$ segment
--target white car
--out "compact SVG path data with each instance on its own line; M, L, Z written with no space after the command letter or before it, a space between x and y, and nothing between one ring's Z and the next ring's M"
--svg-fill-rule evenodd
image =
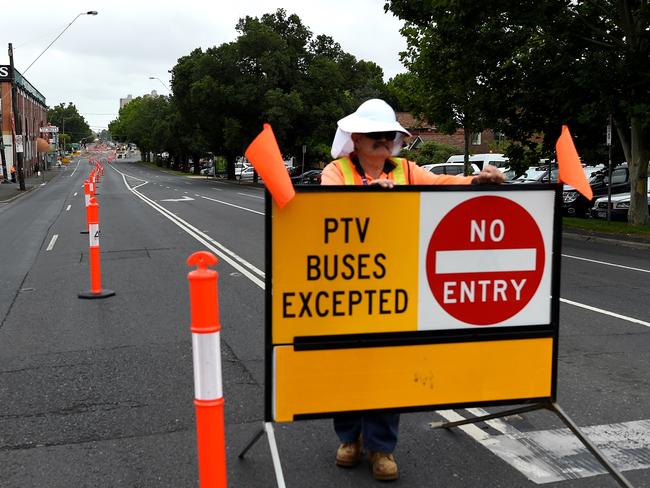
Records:
M423 165L422 168L427 169L435 174L460 175L464 175L464 162L448 162L444 163ZM480 173L480 169L476 164L470 163L472 170L472 175L477 175Z
M239 181L253 181L254 169L252 166L250 166L242 170L238 177ZM262 178L258 176L258 182L262 182Z
M627 216L630 207L631 193L611 194L611 211L610 215L613 220L627 220ZM604 196L596 199L590 213L593 218L607 219L608 196ZM650 212L650 190L648 193L648 207Z
M485 153L481 154L474 154L469 156L469 161L477 165L481 169L487 164L497 167L502 172L506 172L509 168L509 159L502 154L498 153ZM453 155L448 158L447 163L464 162L464 155Z

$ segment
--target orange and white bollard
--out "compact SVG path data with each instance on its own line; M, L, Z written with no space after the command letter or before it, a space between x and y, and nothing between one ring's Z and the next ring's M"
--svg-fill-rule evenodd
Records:
M99 205L95 197L91 197L90 202L87 208L87 216L89 235L89 257L90 269L91 287L89 291L79 293L77 297L86 299L105 298L115 295L114 291L107 289L102 289L101 284L100 249L99 240Z
M86 206L87 208L90 202L90 199L92 195L91 188L91 184L89 180L85 180L83 185L84 191L85 208Z
M195 270L188 273L191 309L191 330L192 334L196 417L199 476L199 484L201 488L223 488L227 487L226 474L226 459L224 417L224 406L221 369L220 332L217 285L218 273L208 267L217 264L217 257L206 251L200 251L192 254L187 260L188 266L198 266Z

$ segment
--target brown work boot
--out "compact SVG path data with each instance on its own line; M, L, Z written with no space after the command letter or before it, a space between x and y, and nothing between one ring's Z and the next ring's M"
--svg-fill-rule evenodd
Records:
M359 464L362 456L361 441L360 438L353 442L347 442L343 443L338 447L336 455L336 465L343 467L353 467Z
M389 453L373 452L369 452L369 460L371 464L373 477L374 479L384 481L390 481L398 479L398 468L393 455Z

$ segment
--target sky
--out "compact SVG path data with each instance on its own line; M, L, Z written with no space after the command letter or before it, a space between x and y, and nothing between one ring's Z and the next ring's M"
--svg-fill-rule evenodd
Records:
M237 20L245 16L260 17L279 8L297 14L314 35L328 34L346 51L361 59L374 62L383 68L385 81L406 69L399 62L399 52L405 50L406 42L399 32L402 23L390 14L383 13L384 0L282 0L277 2L260 0L244 0L228 2L221 0L185 0L181 2L163 2L112 0L62 0L55 3L33 0L29 5L14 1L2 2L0 9L0 64L10 64L5 46L13 42L15 66L45 97L49 107L72 101L94 131L104 128L117 117L120 98L141 96L154 90L161 95L169 94L170 78L169 72L180 58L199 46L204 49L235 40ZM97 16L83 15L77 18L53 45L25 72L27 68L79 13L96 10Z

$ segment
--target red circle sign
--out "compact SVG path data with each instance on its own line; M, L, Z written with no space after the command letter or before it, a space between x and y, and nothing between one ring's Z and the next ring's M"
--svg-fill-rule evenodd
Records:
M545 255L542 235L537 224L528 211L514 201L499 196L480 196L463 202L448 212L434 230L427 250L426 269L430 288L437 302L448 314L465 323L481 326L494 324L507 320L519 312L530 301L538 287L543 273Z

